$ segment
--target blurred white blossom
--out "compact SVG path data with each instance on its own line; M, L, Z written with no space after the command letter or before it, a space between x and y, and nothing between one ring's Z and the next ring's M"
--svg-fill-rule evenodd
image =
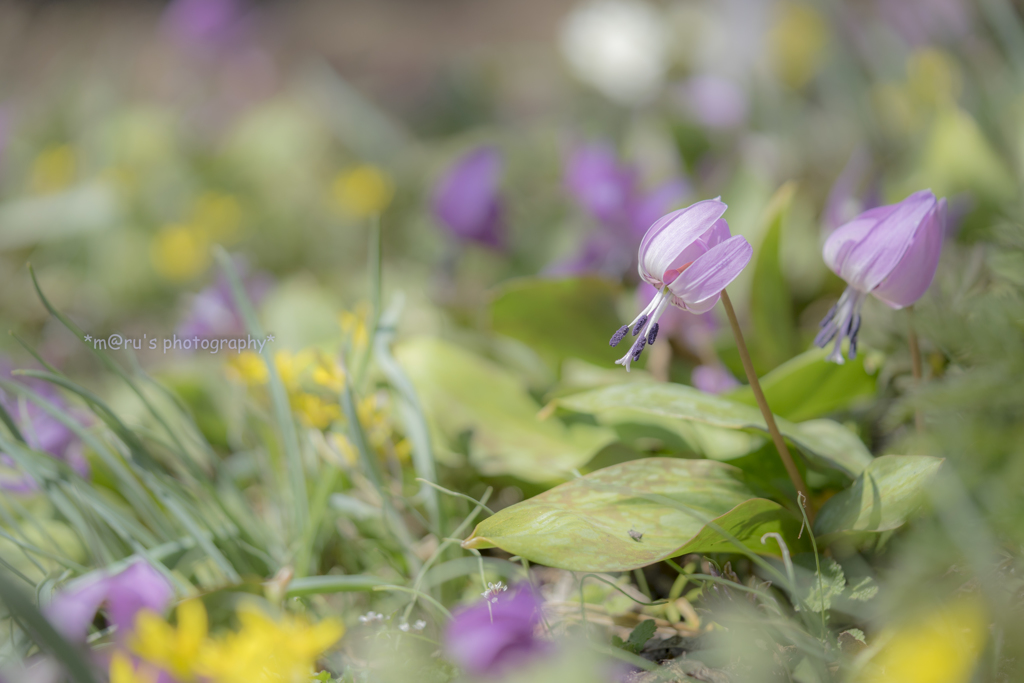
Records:
M577 77L594 87L612 100L624 104L641 104L653 98L661 88L668 65L668 33L665 20L653 6L639 0L596 0L578 7L566 18L561 35L561 46L564 56Z

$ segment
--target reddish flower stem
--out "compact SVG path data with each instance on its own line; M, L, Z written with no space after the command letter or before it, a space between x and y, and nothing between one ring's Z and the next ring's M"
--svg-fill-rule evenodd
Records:
M912 372L916 387L921 385L923 379L922 362L918 338L913 323L913 306L907 307L908 329L908 342L912 363ZM915 410L915 425L916 429L919 434L924 432L924 425L923 416L920 410Z
M750 386L767 425L769 433L791 480L798 493L802 494L807 501L807 514L809 521L814 522L815 512L811 505L809 493L782 435L778 428L773 414L763 393L740 328L737 317L727 292L723 290L721 294L721 300L726 310L732 330L736 339L738 351Z

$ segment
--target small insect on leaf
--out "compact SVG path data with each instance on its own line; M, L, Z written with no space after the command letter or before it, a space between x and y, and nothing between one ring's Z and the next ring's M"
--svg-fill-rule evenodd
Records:
M632 528L628 531L628 535L635 541L640 542L643 536L643 532L639 532Z

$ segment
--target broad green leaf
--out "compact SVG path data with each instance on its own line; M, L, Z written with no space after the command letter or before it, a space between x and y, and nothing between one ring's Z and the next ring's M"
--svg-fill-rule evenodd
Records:
M508 474L530 482L563 481L615 438L611 430L588 424L565 425L556 418L541 419L537 416L541 407L531 398L525 385L519 378L492 362L444 341L428 338L418 338L399 345L394 354L413 384L437 436L442 440L439 452L452 452L464 433L470 432L469 453L471 463L484 475L492 476Z
M560 279L527 278L510 281L497 291L490 307L492 328L496 333L514 338L530 346L556 369L566 358L577 358L602 366L607 366L620 355L608 346L608 339L623 324L617 314L618 285L607 280L594 277Z
M875 377L865 369L865 354L861 354L855 359L841 365L825 362L828 350L813 348L780 365L760 379L763 391L774 413L789 420L798 422L823 416L848 407L857 401L874 395L876 391ZM756 408L757 404L750 386L744 386L726 395L730 399Z
M857 478L851 487L835 495L824 504L818 514L814 527L816 536L824 537L845 532L880 532L898 528L922 506L926 496L926 489L942 463L942 459L929 456L909 456L887 455L875 459Z
M794 316L789 289L780 264L780 244L783 223L797 186L794 182L787 182L775 193L765 210L763 220L767 227L754 264L750 308L754 331L754 360L759 373L778 366L796 352L798 343Z
M638 384L612 386L558 399L557 405L572 411L591 414L602 424L613 424L640 419L646 414L655 417L654 423L663 425L666 418L733 430L766 434L767 428L759 410L722 397L704 393L690 386L666 383ZM795 424L777 417L779 430L814 463L841 471L852 477L858 475L872 460L871 454L857 436L835 421L821 419Z
M498 548L541 564L576 571L624 571L690 552L736 552L736 546L709 525L710 521L755 552L766 554L777 552L777 544L762 545L759 540L765 532L779 532L797 544L798 518L771 501L754 497L742 482L740 470L716 461L650 458L611 466L560 485L537 496L507 508L478 524L472 535L463 542L464 548Z

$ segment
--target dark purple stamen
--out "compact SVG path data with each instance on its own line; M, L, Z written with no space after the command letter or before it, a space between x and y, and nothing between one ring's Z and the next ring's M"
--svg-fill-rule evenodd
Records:
M642 315L640 319L636 323L634 327L632 333L634 337L638 335L640 331L646 323L648 319L648 315Z
M643 350L646 343L646 337L640 337L640 339L634 344L632 354L632 361L637 361L642 353Z
M819 328L823 328L831 322L837 310L838 302L834 304L823 319L819 324Z
M609 343L611 347L617 346L622 340L628 331L630 329L628 325L620 328L612 336Z
M653 345L656 339L659 330L660 324L655 322L651 327L648 333L647 338L647 345Z
M849 351L849 359L852 360L856 358L857 348L857 337L861 323L861 316L857 313L853 320L851 328L852 328L848 335L850 340Z

